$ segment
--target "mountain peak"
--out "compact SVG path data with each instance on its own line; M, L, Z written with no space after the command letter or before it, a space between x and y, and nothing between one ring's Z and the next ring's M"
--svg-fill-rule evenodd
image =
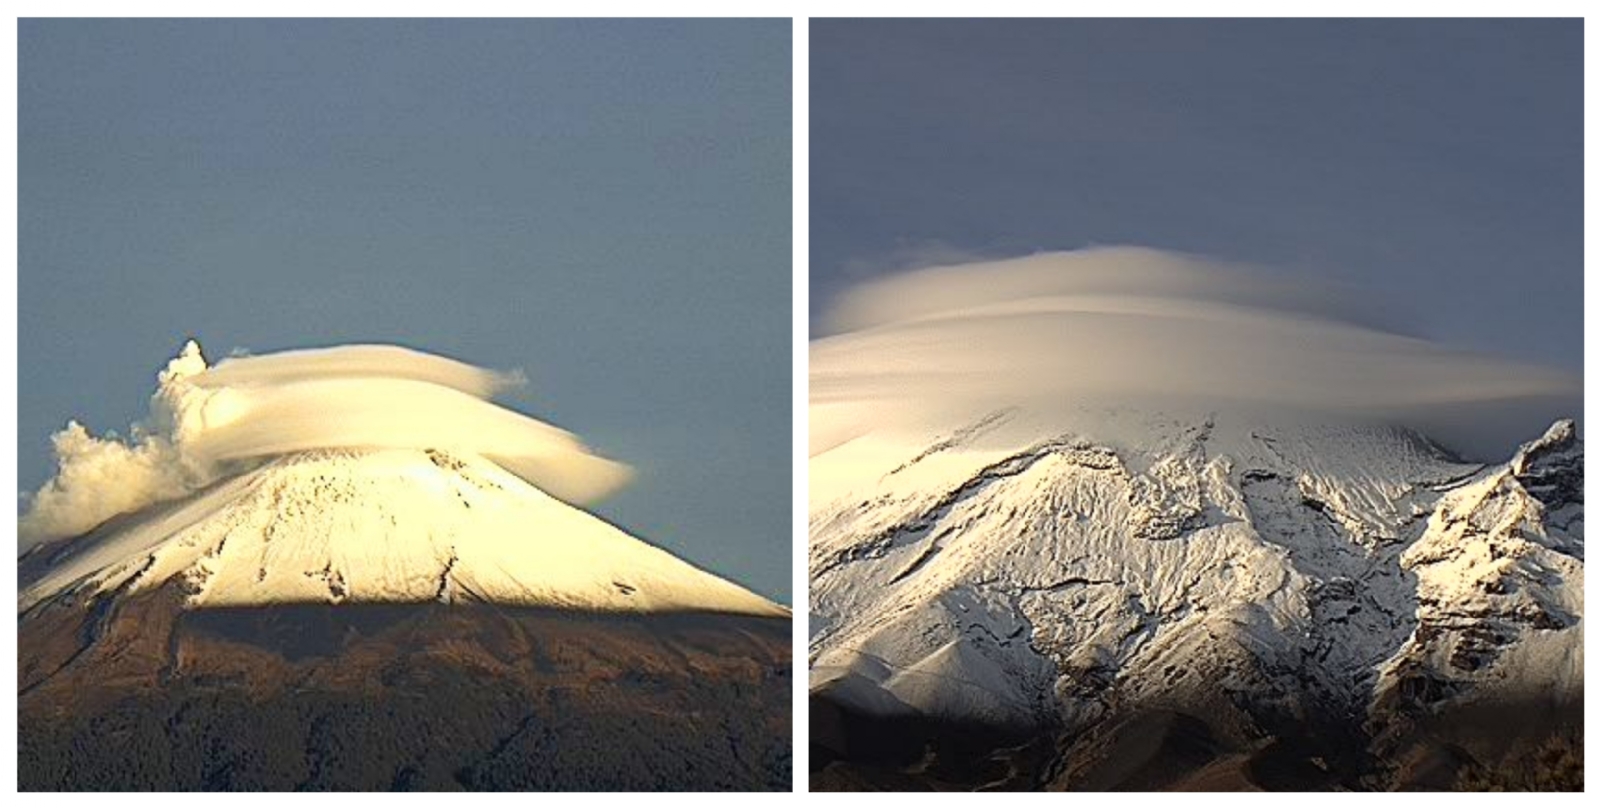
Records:
M1578 443L1577 428L1573 419L1563 418L1554 422L1540 438L1522 445L1511 462L1512 473L1519 475L1524 474L1542 459L1548 456L1565 453Z
M606 612L706 611L785 617L787 609L687 563L549 495L481 456L440 450L340 450L293 453L132 519L112 523L66 544L42 548L24 565L20 609L50 598L132 593L171 585L181 588L189 608L289 604L472 602Z

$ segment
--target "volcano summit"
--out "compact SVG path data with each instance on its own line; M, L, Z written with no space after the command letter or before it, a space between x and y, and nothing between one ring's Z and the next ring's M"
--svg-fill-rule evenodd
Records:
M1582 788L1583 443L1576 423L1552 414L1581 412L1578 381L1562 373L1454 352L1362 322L1359 310L1253 271L1146 249L1102 249L911 272L862 287L838 306L836 334L811 343L810 574L811 786L820 789L928 788L1105 790Z
M61 472L35 496L20 530L27 544L19 562L19 783L29 789L787 789L790 768L788 610L615 528L580 508L624 483L628 469L591 453L571 434L492 404L485 399L515 379L398 347L356 346L228 359L210 368L192 342L161 375L150 418L127 443L93 437L75 423L56 437Z

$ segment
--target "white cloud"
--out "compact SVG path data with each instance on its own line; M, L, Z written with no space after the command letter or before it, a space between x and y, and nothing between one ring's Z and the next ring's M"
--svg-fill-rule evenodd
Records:
M190 493L232 471L273 456L317 449L352 448L434 448L484 455L558 498L582 505L600 499L626 484L632 473L625 465L593 455L575 435L486 401L487 397L521 382L520 375L493 372L441 357L392 346L359 345L229 358L210 369L193 341L160 373L148 421L135 427L132 438L96 437L74 421L53 438L59 473L31 497L18 529L23 546L84 532L107 519Z
M814 448L934 409L969 409L1023 403L1102 402L1159 409L1180 406L1291 411L1323 418L1378 418L1412 425L1465 451L1489 451L1542 430L1539 420L1558 414L1577 415L1582 383L1572 374L1458 351L1373 326L1357 296L1306 281L1188 255L1140 248L1101 248L917 270L860 285L842 295L826 320L834 335L812 343L809 357Z

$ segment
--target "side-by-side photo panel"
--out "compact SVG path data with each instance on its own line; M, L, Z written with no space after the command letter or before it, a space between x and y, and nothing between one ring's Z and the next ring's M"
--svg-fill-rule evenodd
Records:
M18 784L23 791L784 791L793 790L792 24L791 20L23 20L19 24L19 339Z

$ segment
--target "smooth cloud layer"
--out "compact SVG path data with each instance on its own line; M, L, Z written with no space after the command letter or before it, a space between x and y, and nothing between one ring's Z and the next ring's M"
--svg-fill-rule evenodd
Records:
M159 376L148 422L136 426L130 439L96 438L74 421L53 438L59 473L32 496L18 529L24 547L55 538L81 534L112 517L184 495L268 457L318 449L438 449L482 455L560 499L577 504L593 503L625 485L632 473L625 465L596 456L573 434L489 402L487 398L521 382L520 376L493 372L445 358L393 346L358 345L230 358L208 368L197 344L190 342Z
M1540 431L1554 415L1577 413L1582 383L1572 374L1457 351L1378 327L1355 296L1184 254L1137 248L1101 248L909 272L858 287L842 296L827 320L835 335L811 343L812 453L861 434L936 410L964 413L992 406L1096 403L1145 408L1210 407L1296 413L1296 417L1381 419L1411 425L1467 453L1494 452Z

